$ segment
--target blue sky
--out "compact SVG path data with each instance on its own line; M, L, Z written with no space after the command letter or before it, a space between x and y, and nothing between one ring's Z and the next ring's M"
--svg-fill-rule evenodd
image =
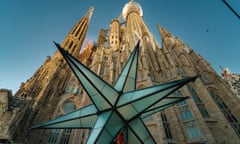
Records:
M90 6L94 6L95 9L91 20L87 36L87 39L92 40L96 39L100 28L108 28L111 20L119 16L124 5L129 0L43 0L39 1L27 0L2 0L0 6L0 88L6 88L10 89L15 93L22 82L24 82L33 75L36 70L41 66L48 55L52 56L56 49L52 41L61 42L75 24L87 11ZM189 44L193 49L207 60L219 74L220 70L219 65L229 68L231 72L240 73L239 61L240 47L240 21L224 4L221 0L135 0L142 6L144 15L144 20L159 43L161 43L159 34L157 28L157 24L165 28L175 36L177 36L184 42ZM240 0L228 0L229 4L240 14Z

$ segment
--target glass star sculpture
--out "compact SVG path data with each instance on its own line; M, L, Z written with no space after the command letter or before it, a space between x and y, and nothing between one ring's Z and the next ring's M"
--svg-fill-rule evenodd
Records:
M32 127L31 129L41 128L46 129L70 129L92 129L86 142L88 144L109 144L114 142L120 132L125 132L125 142L131 144L138 144L142 143L147 144L152 144L156 142L145 125L143 119L155 113L163 110L177 103L186 99L188 97L168 97L171 93L183 86L190 81L194 81L197 77L190 77L175 81L149 87L142 89L136 89L138 59L139 51L139 42L138 42L125 65L119 77L113 86L110 85L85 66L74 57L69 54L59 44L55 43L57 47L83 87L93 103L77 110L54 119Z

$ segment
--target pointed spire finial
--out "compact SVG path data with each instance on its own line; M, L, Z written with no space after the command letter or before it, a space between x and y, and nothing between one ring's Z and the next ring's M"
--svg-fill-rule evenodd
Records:
M92 6L91 6L85 16L86 17L91 18L93 11L94 11L94 7Z

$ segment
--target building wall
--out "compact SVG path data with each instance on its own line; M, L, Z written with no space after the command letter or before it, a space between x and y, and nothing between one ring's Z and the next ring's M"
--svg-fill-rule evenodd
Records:
M13 143L12 138L14 134L17 130L20 125L19 124L19 119L21 119L23 115L21 115L21 112L26 110L26 107L23 106L28 105L29 100L24 100L18 99L18 98L13 96L11 90L5 89L0 89L0 143Z

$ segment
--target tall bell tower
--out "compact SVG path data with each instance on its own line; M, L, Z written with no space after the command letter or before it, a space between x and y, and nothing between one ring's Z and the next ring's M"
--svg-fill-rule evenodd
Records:
M44 63L40 67L34 74L31 78L21 85L20 89L17 91L16 95L22 99L31 99L31 102L28 104L26 112L23 112L23 117L19 122L22 127L19 127L18 130L14 136L15 142L28 143L37 143L44 142L44 138L47 135L48 131L41 130L37 131L30 131L29 128L32 124L41 121L47 120L51 118L56 106L58 102L62 100L62 96L67 88L68 82L72 75L72 73L64 60L58 51L52 57L48 56ZM88 28L89 24L94 8L90 7L88 11L72 29L66 37L62 43L62 47L74 56L78 56L84 41Z

